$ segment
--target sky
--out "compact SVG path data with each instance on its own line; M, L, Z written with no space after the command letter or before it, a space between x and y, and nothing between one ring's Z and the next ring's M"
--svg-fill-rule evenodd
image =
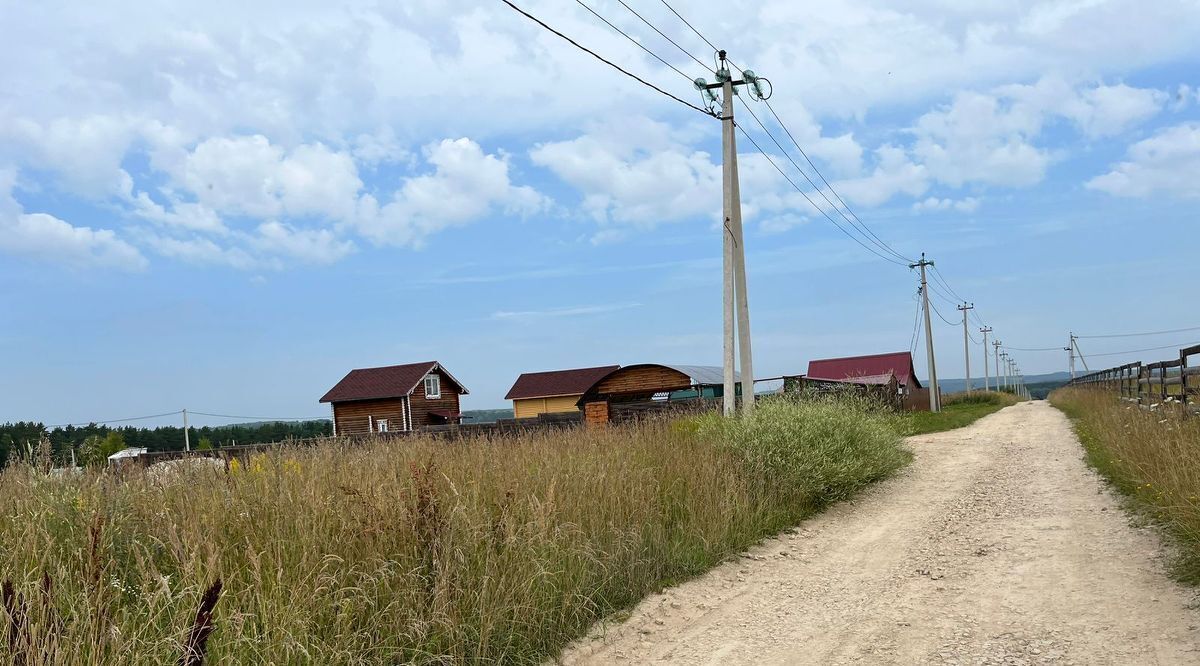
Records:
M328 416L318 398L350 369L437 359L470 389L463 408L495 408L520 372L643 361L718 366L721 360L721 123L625 77L495 0L378 2L38 3L0 2L0 263L0 421L87 422L180 410L272 418ZM1069 334L1102 335L1200 326L1190 308L1200 196L1200 7L1196 0L917 1L674 1L674 8L734 62L771 80L770 106L854 215L904 258L928 255L947 284L933 291L935 343L940 377L965 374L959 297L1011 348L1065 347ZM923 343L913 339L918 279L913 270L868 253L825 218L846 222L792 167L803 160L764 103L743 97L782 149L737 105L738 123L769 155L737 136L756 376L803 373L809 359L916 349L919 375L926 377ZM712 79L713 49L658 0L625 2L683 48L678 50L616 0L588 0L588 5L681 72L671 70L574 2L522 0L516 3L575 40L691 104L704 104L687 77ZM1092 366L1168 358L1172 351L1100 355L1200 341L1196 332L1079 341ZM1012 352L1027 374L1066 370L1066 352ZM971 342L972 376L982 375L981 343ZM823 207L821 213L771 163Z

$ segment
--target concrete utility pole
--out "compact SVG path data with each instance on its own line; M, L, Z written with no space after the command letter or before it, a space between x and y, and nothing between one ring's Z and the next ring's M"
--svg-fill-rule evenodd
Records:
M1008 359L1008 352L1004 352L999 355L1005 362L1004 364L1003 387L1006 391L1009 387Z
M964 347L966 378L966 391L969 396L972 389L970 370L969 347L968 318L968 311L974 308L973 304L964 303L962 306L957 306L958 310L962 311L963 317ZM985 357L985 365L986 363L986 355Z
M719 88L722 92L723 202L723 323L724 327L723 404L724 415L731 416L736 412L736 379L735 358L740 350L740 368L743 412L750 415L754 408L754 381L743 232L741 213L733 103L735 86L755 85L753 81L733 80L726 63L726 53L722 49L719 53L720 65L716 83L708 84L698 80L697 87L707 92Z
M185 451L190 451L189 432L188 420L187 413L187 409L182 409L184 437Z
M1075 341L1075 337L1073 333L1069 333L1069 345L1064 349L1069 352L1069 369L1070 377L1073 381L1076 377L1075 368L1075 357L1074 353Z
M983 365L985 372L985 391L990 391L990 376L988 364L988 338L987 340L988 334L994 329L985 326L979 329L983 336Z
M1002 342L998 340L994 340L992 344L994 349L994 367L996 378L996 390L1000 391L1001 378L999 358L999 350L1002 345Z
M920 288L923 301L923 305L930 387L930 408L932 412L940 412L941 405L937 377L933 341L926 274L926 266L933 266L934 262L926 260L923 252L921 260L914 264L910 264L910 268L920 268L921 281Z

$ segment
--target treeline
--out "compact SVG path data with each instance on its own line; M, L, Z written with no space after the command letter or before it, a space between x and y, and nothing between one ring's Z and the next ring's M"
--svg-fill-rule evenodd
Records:
M151 451L180 450L184 448L183 427L167 426L150 429L128 426L113 428L104 425L70 426L48 430L41 423L29 422L0 424L0 466L12 457L25 455L37 449L44 436L49 442L54 460L59 463L69 463L73 451L77 454L91 440L123 441L125 446L146 448ZM190 427L189 434L191 447L196 449L245 444L270 443L295 438L307 438L329 436L332 432L331 422L324 420L299 422L267 422L215 427Z

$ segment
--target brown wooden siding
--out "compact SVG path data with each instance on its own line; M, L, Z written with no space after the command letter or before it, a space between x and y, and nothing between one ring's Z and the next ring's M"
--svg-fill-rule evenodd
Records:
M608 395L647 393L688 388L691 384L691 379L685 374L673 369L661 366L626 367L616 371L604 379L589 391L589 394Z
M445 410L455 413L460 412L460 398L457 387L444 372L438 370L434 372L440 374L441 398L433 399L426 398L424 380L418 383L416 388L411 395L412 422L413 428L418 428L436 423L445 423L442 419L431 416L430 412L436 410Z
M387 419L389 431L399 431L404 429L404 398L390 398L388 399L368 400L334 403L333 410L337 435L348 435L366 434L373 431L369 424L372 419L376 422L380 419Z

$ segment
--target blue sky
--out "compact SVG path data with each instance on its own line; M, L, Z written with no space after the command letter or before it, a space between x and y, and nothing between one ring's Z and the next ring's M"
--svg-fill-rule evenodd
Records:
M611 363L720 361L720 124L634 83L528 22L497 1L400 3L222 3L145 7L3 2L0 49L10 66L0 72L0 245L0 420L87 421L178 410L275 417L325 415L317 398L351 368L437 358L471 389L466 408L495 408L519 372ZM1200 326L1180 305L1189 295L1200 189L1200 2L905 2L905 9L859 0L820 5L763 0L722 4L679 2L676 7L735 60L772 79L774 109L861 219L905 256L927 252L955 291L1012 347L1065 345L1067 333L1104 334ZM757 375L803 372L810 358L901 350L911 345L916 277L875 257L839 233L739 137ZM690 101L699 101L689 84L572 3L529 0L522 5L583 43ZM592 6L690 76L711 76L614 2L596 0ZM712 52L656 0L629 2L704 62ZM1087 354L1200 341L1197 332L1081 342ZM940 376L963 375L961 329L934 321ZM1065 353L1014 352L1027 374L1065 370ZM791 165L738 107L746 128L780 165ZM1096 358L1096 365L1158 359L1164 352ZM943 314L954 320L953 303L934 297Z

